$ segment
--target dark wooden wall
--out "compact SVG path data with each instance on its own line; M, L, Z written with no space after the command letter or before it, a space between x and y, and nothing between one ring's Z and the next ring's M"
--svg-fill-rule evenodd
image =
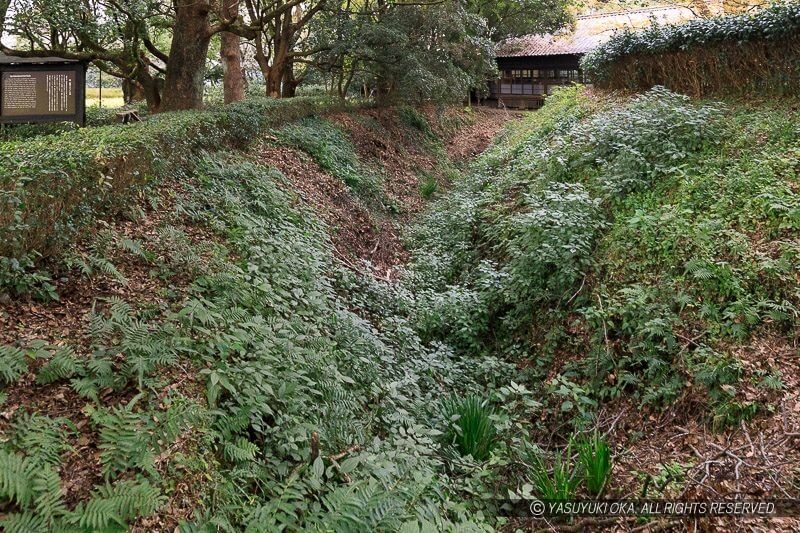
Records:
M503 72L516 69L545 71L550 70L564 70L577 71L578 79L555 79L542 77L532 79L533 83L539 84L545 91L541 94L516 94L500 93L500 79L489 82L489 95L486 99L488 104L501 106L528 109L541 107L546 97L547 88L556 85L563 85L572 83L581 79L580 64L581 56L576 54L560 54L562 55L515 57L497 57L498 70L503 78Z

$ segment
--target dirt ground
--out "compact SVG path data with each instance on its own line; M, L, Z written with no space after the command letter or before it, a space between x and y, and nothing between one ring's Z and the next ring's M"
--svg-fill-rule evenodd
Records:
M501 128L510 121L517 120L524 116L527 112L487 107L477 107L473 109L477 120L461 128L457 134L445 139L445 143L448 154L454 161L461 161L468 160L477 156L487 149Z
M53 280L61 300L43 303L27 299L10 299L0 304L0 344L24 346L35 340L47 341L49 348L68 345L73 347L78 355L89 353L90 348L86 333L91 312L101 312L109 306L108 299L115 298L123 299L136 308L164 308L169 305L165 296L166 282L151 274L152 265L122 250L113 250L110 255L116 268L125 278L124 282L105 275L87 278L74 269ZM3 391L8 397L0 407L0 439L17 411L69 418L76 428L68 440L71 450L66 453L61 467L62 489L66 503L70 506L88 498L92 489L103 482L98 433L92 427L85 408L89 401L77 394L68 382L61 381L47 385L35 383L35 370L41 366L41 360L33 360L28 368L32 370ZM166 215L173 212L173 206L167 203L157 210L143 204L143 216L135 220L120 218L98 222L98 230L111 230L121 238L141 241L148 250L159 250L159 228L172 222ZM197 378L198 372L185 361L163 374L165 392L177 387L186 395L201 399L205 387ZM179 487L169 504L169 517L165 520L171 524L190 518L193 510L185 496L189 489L189 483L184 488ZM132 398L134 390L118 392L107 389L99 394L102 403L109 406L123 404ZM187 238L195 244L216 240L215 236L203 228L182 226ZM180 300L189 281L178 275L170 278L171 300ZM92 253L82 242L73 251L79 255ZM166 183L162 186L171 191L180 191L180 183ZM159 457L157 468L165 467L169 462L170 456ZM179 446L185 444L185 439L179 439Z

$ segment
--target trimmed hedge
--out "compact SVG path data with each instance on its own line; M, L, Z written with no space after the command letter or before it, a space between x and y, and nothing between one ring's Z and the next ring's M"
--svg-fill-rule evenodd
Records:
M54 257L99 215L113 213L126 205L141 187L155 178L183 170L193 154L200 150L214 151L224 147L243 147L268 129L299 118L339 108L344 105L339 99L302 97L282 100L258 98L210 110L167 113L153 116L143 122L126 126L119 125L84 129L56 135L46 135L24 141L0 143L0 260L13 259L30 266L32 257Z
M800 74L800 4L778 4L750 14L696 20L680 25L654 25L642 31L623 30L583 58L582 67L595 84L606 89L645 90L656 85L697 96L726 92L731 93L756 90L760 92L781 93L796 91Z

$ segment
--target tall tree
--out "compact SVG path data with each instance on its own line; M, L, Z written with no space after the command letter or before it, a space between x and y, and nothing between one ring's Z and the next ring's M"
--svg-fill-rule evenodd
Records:
M170 51L168 55L162 109L167 110L196 109L202 106L205 68L209 45L213 34L210 17L213 9L212 3L202 0L174 0L175 14Z
M26 57L56 56L93 62L103 71L135 84L143 91L151 109L156 110L160 106L161 86L160 76L164 73L166 56L153 43L153 32L169 24L168 7L158 0L145 0L138 2L117 2L113 0L85 0L81 2L28 0L10 0L12 14L5 19L5 32L16 37L17 45L14 49L0 42L0 50L8 54Z
M465 99L470 89L484 85L488 75L493 71L492 50L484 20L475 14L468 13L458 1L449 1L412 4L379 0L343 1L339 10L331 10L316 22L323 27L314 28L315 46L322 51L313 59L314 67L328 77L330 90L344 97L355 82L383 102L401 99L415 101L426 100L449 101Z
M0 38L3 34L4 30L4 25L5 21L10 5L10 0L0 0Z
M234 33L225 31L220 34L220 58L223 70L223 91L225 104L244 99L246 91L246 80L242 64L241 37ZM240 0L223 0L220 15L225 20L236 20L239 16Z
M309 24L320 11L326 7L328 0L244 0L250 19L258 22L259 29L256 33L254 41L255 49L255 58L265 79L267 95L274 97L292 96L294 84L293 66L297 59L313 54L316 50L299 50L297 46ZM289 90L283 91L285 85Z

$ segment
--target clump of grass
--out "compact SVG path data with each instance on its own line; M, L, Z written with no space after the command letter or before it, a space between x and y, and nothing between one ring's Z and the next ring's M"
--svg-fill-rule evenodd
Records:
M426 176L421 180L420 187L420 193L422 197L426 199L430 199L436 192L438 188L438 185L435 179L431 176Z
M581 441L578 445L578 451L580 463L584 474L584 480L587 490L594 496L598 496L602 493L611 470L610 448L605 439L595 432L592 437Z
M471 455L476 461L482 461L488 458L496 442L496 430L491 418L493 411L486 401L475 394L462 399L453 398L445 402L444 411L448 424L445 436L446 441L454 446L462 456Z
M408 106L403 106L398 109L398 116L403 123L424 133L429 136L433 136L433 132L426 117L418 110Z
M274 134L284 144L301 149L312 157L321 168L342 181L361 198L369 203L383 203L383 195L379 175L361 163L352 142L345 132L328 119L317 117L310 117L283 127Z
M552 467L548 466L541 453L535 452L529 455L531 466L531 480L536 491L538 497L544 500L561 501L573 499L580 480L579 471L571 464L572 440L565 450L553 452Z

